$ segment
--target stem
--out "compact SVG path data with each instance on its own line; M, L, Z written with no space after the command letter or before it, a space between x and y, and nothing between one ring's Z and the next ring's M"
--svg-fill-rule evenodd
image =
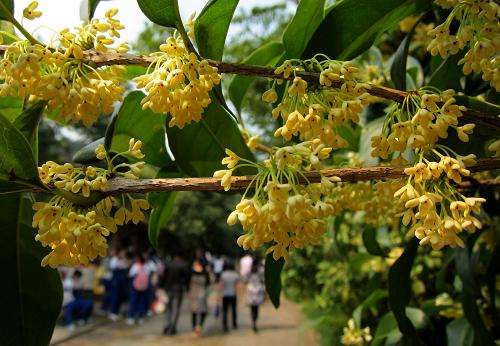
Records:
M14 17L12 13L6 6L3 2L4 1L0 1L0 9L8 16L7 20L11 22L25 37L27 39L33 44L38 44L42 45L42 43L37 40L19 23Z

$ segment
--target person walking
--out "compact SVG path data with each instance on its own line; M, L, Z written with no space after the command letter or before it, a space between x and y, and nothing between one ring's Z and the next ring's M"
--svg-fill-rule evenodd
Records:
M223 270L224 266L224 260L222 256L218 255L214 257L213 264L213 271L215 278L215 283L218 283L220 280L221 274Z
M163 331L164 335L175 335L177 332L177 323L179 318L184 292L185 292L189 276L189 270L187 265L180 255L175 255L174 258L166 263L160 286L163 287L166 292L168 297L168 301L166 309L166 324Z
M120 318L119 314L122 303L126 300L127 296L127 272L128 264L126 256L126 251L122 250L116 255L111 258L110 263L110 267L112 274L110 286L110 313L109 317L112 321L116 321Z
M241 277L244 282L247 282L248 278L250 274L253 262L253 257L249 254L245 254L240 260L240 266L239 268Z
M136 259L129 272L129 276L132 280L130 294L129 310L127 324L133 324L137 321L141 323L148 310L148 290L150 283L151 267L147 266L143 255L139 254Z
M75 321L81 321L85 324L91 316L93 308L93 302L90 298L85 298L83 293L82 272L79 270L75 270L72 276L65 279L63 283L64 295L64 321L69 330L72 331L75 329Z
M190 276L189 283L188 297L190 301L190 305L192 316L192 328L196 336L201 336L203 325L207 314L208 306L207 302L208 294L208 289L210 282L209 274L206 267L205 268L199 260L194 260Z
M250 307L251 317L252 323L252 327L255 333L258 333L257 322L259 310L259 306L264 302L265 298L265 288L262 267L254 260L248 280L246 293L247 303Z
M224 333L228 331L228 310L231 309L232 315L232 323L233 329L237 329L238 325L237 320L237 285L240 280L240 275L235 271L235 267L233 262L228 262L224 264L224 269L221 275L220 285L220 289L222 298L222 321Z

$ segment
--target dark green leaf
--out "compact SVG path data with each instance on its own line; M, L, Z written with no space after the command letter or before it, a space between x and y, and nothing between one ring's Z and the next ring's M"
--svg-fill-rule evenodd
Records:
M210 0L205 6L195 22L195 36L198 49L201 56L205 58L220 60L222 59L224 47L228 29L232 19L235 10L239 0Z
M100 1L101 0L88 0L88 20L90 21L93 17L96 9Z
M394 54L394 56L390 71L391 79L393 81L395 88L406 91L407 89L406 81L407 77L407 63L408 57L409 47L415 28L419 22L418 20L402 41Z
M0 196L0 243L2 247L0 253L0 260L5 264L2 275L2 285L0 285L0 303L6 313L2 314L0 321L2 328L1 336L3 345L48 345L57 319L59 315L62 301L62 291L61 282L57 270L48 268L42 268L40 264L43 257L47 252L34 238L36 233L31 227L31 203L27 198L20 195Z
M462 66L457 63L462 58L462 54L456 54L447 57L438 67L433 73L430 78L428 85L433 86L440 90L453 89L456 91L462 90L462 88L460 80L464 75L462 70Z
M249 150L233 117L223 108L218 103L212 102L205 110L202 121L189 124L182 129L175 127L167 127L167 134L169 146L177 164L185 173L191 176L211 176L214 171L222 168L221 162L222 158L226 156L225 149L228 148L241 157L251 160L253 160L253 155ZM245 169L244 174L252 173Z
M389 305L398 323L399 329L402 334L414 337L416 338L416 334L415 329L409 318L405 315L405 309L410 302L411 294L411 281L410 274L417 252L419 241L417 238L413 237L407 244L403 253L394 263L389 270Z
M119 153L128 150L128 147L130 138L140 139L143 142L142 151L145 155L145 159L140 159L153 166L162 167L171 162L165 144L165 132L164 127L166 116L164 115L155 113L148 109L144 111L140 103L144 96L143 92L135 91L127 95L117 115L112 139L111 151Z
M403 19L412 14L425 12L430 6L431 0L346 0L337 2L330 8L328 13L311 38L303 56L308 58L322 52L332 58L344 60L352 59L365 51L379 38L381 34L395 26Z
M10 21L13 16L14 10L14 0L0 0L0 20L5 20Z
M268 42L257 49L249 56L242 63L264 66L274 66L284 53L284 47L282 43L278 42ZM230 99L239 113L241 111L242 103L248 89L255 79L255 77L239 75L235 75L230 82L228 89L228 94Z
M1 319L2 329L1 343L7 345L47 345L50 341L55 324L60 312L62 300L62 287L58 272L54 269L42 268L40 264L43 257L47 252L34 238L36 233L31 226L33 211L31 207L31 200L28 195L18 194L9 196L0 196L0 243L2 247L0 254L0 260L4 263L8 263L2 272L3 283L0 287L0 303L8 314L3 314ZM22 135L18 133L18 141L28 147L24 158L28 163L31 156L30 145ZM28 121L19 123L26 132L30 133L35 130L30 128L28 123L35 129L38 123ZM5 138L11 137L7 133L13 130L9 122L0 124L3 129ZM15 182L13 187L21 190L21 185ZM0 191L5 186L7 182L0 182ZM31 136L32 144L37 140L36 136ZM2 115L0 121L4 121Z
M31 146L19 130L2 115L0 113L0 179L7 180L11 180L20 179L28 183L36 183L38 179L38 170L32 152Z
M474 339L474 332L470 325L464 317L460 317L452 321L446 326L447 342L447 346L472 346Z
M367 251L372 255L377 256L386 257L387 255L385 252L380 246L376 238L377 234L377 230L374 228L367 228L363 231L362 236L364 245Z
M101 138L97 140L88 144L77 151L73 156L72 160L77 163L82 164L90 164L95 163L99 161L96 157L95 151L96 149L100 144L104 144L104 138Z
M38 132L38 126L41 119L43 115L47 101L40 100L32 104L26 109L14 120L13 124L23 135L32 145L32 150L35 162L39 161L38 160L38 142L37 138Z
M472 327L474 331L474 337L476 342L481 345L494 345L494 339L484 324L476 300L480 295L480 291L474 278L468 247L455 250L455 263L458 274L462 282L461 302L465 317Z
M137 0L139 6L142 11L152 22L165 27L176 27L182 25L182 21L180 17L178 4L177 0Z
M104 144L106 151L110 151L112 143L113 136L115 132L116 120L117 122L118 115L114 115L111 120L106 129L103 145Z
M490 117L497 118L500 114L500 106L492 103L480 100L478 98L465 95L456 95L455 98L457 101L457 103L471 109L481 112L482 115Z
M280 297L282 284L281 281L281 273L285 262L283 258L281 258L277 261L274 259L272 254L267 254L265 262L265 281L266 291L269 297L275 308L278 308L280 304Z
M296 58L300 58L309 41L317 28L323 19L325 0L303 0L299 2L296 13L283 34L283 42L286 52L286 59Z

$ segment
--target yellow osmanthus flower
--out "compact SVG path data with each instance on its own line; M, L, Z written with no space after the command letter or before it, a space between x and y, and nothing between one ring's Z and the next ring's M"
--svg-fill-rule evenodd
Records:
M51 161L44 164L39 168L39 177L48 187L53 187L66 192L55 196L47 202L38 202L34 204L33 227L38 228L38 233L35 239L52 250L42 261L42 265L50 266L87 264L98 256L105 256L107 251L107 242L105 237L117 230L117 226L130 222L137 224L145 219L143 211L150 207L146 199L135 199L127 194L119 198L107 197L90 206L81 206L66 199L68 193L77 194L89 197L92 191L100 191L106 187L108 176L112 175L133 178L138 178L143 163L113 165L113 161L117 156L126 155L137 158L144 158L141 150L142 142L131 138L128 150L115 156L110 159L103 145L99 145L95 151L98 158L106 161L108 169L89 166L85 167L75 167L68 163L61 165Z
M458 247L463 247L464 243L459 235L463 230L471 233L482 227L482 223L474 216L481 213L481 204L485 202L485 198L471 197L466 197L459 193L456 188L449 184L447 180L452 180L456 183L460 183L463 176L467 176L471 173L465 168L465 164L471 162L474 158L468 157L454 158L442 155L435 151L440 158L439 162L430 161L423 159L414 166L404 170L409 177L407 184L397 191L394 196L398 198L406 210L402 214L404 225L411 225L409 233L414 234L420 241L420 245L429 244L434 249L440 249L445 246Z
M469 140L468 136L472 133L475 124L469 124L459 127L458 121L466 107L455 105L454 90L448 90L438 94L426 89L410 92L402 104L393 104L385 120L381 135L372 137L371 142L372 149L371 156L387 159L394 153L398 153L400 158L408 148L418 153L432 149L439 140L448 137L450 128L455 129L460 139L465 142Z
M225 190L229 190L231 186L231 176L234 170L246 166L254 166L258 171L254 181L255 192L252 198L246 197L247 191L232 213L228 217L227 221L230 226L240 222L246 233L238 239L238 244L246 249L255 249L266 243L272 243L267 252L273 253L273 258L288 257L288 252L294 248L301 248L308 244L318 243L327 225L325 218L334 210L326 196L335 187L335 183L341 181L336 177L327 178L322 176L321 182L307 185L300 185L299 180L304 172L319 169L322 161L328 158L331 148L327 147L318 140L304 142L293 146L278 148L270 155L269 159L260 164L253 163L237 156L234 152L227 150L228 157L223 159L223 164L227 165L228 169L215 172L213 176L221 180L221 184Z
M368 345L372 339L370 332L370 328L368 327L362 329L356 326L354 319L349 319L347 326L343 328L343 334L341 338L341 342L343 345L356 346Z
M468 74L475 72L482 72L484 81L489 81L491 86L500 92L500 76L499 71L500 61L498 56L500 33L500 6L497 1L489 0L470 1L466 0L436 0L435 3L442 7L452 9L446 21L429 32L432 39L427 48L433 56L438 54L443 58L449 55L457 54L461 49L469 48L458 64L463 64L463 73ZM455 19L460 23L454 35L450 33L450 25Z
M114 18L118 10L111 10L106 13L106 19L103 21L96 19L79 27L74 31L64 29L60 31L57 39L47 46L32 44L26 40L18 40L10 44L3 57L0 61L0 95L5 96L9 95L48 100L49 110L55 111L56 116L59 120L72 122L81 122L89 127L101 114L110 114L113 110L114 103L121 100L124 89L120 85L124 68L119 66L103 67L96 67L91 63L84 61L84 51L91 49L106 52L112 52L123 51L123 46L113 47L114 37L119 36L118 30L123 29L123 25Z
M204 109L210 104L211 99L209 94L214 85L219 84L221 78L216 69L208 64L206 60L199 60L195 53L189 53L177 32L173 36L168 38L165 43L160 46L160 52L153 53L154 60L147 73L134 79L138 87L146 89L147 95L141 102L143 109L150 109L157 113L168 113L171 117L169 127L175 126L182 128L191 122L201 120Z
M23 17L30 20L36 19L42 15L42 12L36 10L38 6L38 2L36 1L32 1L23 11Z
M441 307L446 307L439 312L440 315L450 319L455 319L463 316L463 311L461 302L456 302L450 297L448 293L442 293L435 298L435 305Z
M327 59L319 61L314 58L303 62L299 65L296 60L287 60L275 70L275 74L283 74L285 78L295 75L292 81L287 81L284 97L272 112L273 117L283 119L283 125L275 131L275 136L281 137L288 142L293 136L297 136L303 141L319 139L326 145L334 149L346 147L347 143L340 135L338 131L339 126L359 122L359 114L368 102L369 94L365 91L370 87L366 84L359 83L357 78L359 70L353 62L343 62ZM316 67L321 67L320 82L320 88L309 88L308 83L295 74L310 64ZM273 85L271 89L265 92L262 97L265 102L274 102L278 99Z

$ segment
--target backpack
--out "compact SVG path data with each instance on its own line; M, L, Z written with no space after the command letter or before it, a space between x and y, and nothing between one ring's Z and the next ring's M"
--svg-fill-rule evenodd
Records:
M140 291L146 291L149 285L149 277L144 265L140 265L138 272L133 281L133 286L135 290Z

